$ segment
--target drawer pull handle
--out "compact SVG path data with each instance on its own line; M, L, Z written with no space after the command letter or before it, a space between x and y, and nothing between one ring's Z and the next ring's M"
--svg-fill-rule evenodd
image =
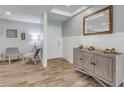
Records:
M93 65L97 65L95 63L91 63Z

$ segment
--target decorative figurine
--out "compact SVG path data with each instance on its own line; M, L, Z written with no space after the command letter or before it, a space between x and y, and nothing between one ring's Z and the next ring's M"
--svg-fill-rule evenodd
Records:
M83 45L82 44L77 48L82 49L83 47Z
M111 54L110 49L106 49L105 48L104 53L110 54L110 52Z
M115 48L112 48L110 51L111 53L116 54L117 53Z
M111 54L116 54L117 53L115 49L116 48L111 48L113 49L106 49L105 48L104 53Z
M95 47L93 46L91 46L87 49L90 51L96 50L95 49Z

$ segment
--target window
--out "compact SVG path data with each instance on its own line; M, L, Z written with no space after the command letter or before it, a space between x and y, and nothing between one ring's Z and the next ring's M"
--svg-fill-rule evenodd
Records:
M17 30L15 29L8 29L6 30L7 34L7 38L17 38Z

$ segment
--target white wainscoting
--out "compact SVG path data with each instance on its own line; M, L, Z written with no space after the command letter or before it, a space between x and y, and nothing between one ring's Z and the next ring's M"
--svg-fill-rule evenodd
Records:
M63 37L63 57L69 61L69 62L73 63L73 48L76 47L77 47L81 44L83 44L85 48L86 47L93 46L93 45L98 49L102 49L102 50L106 48L111 48L115 47L118 52L124 53L124 32L120 32L120 33L107 34L103 35L99 35L83 36L84 35L80 36L73 36Z

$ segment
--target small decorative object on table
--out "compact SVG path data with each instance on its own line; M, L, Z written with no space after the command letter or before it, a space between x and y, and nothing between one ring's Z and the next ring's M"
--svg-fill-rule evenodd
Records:
M93 46L91 46L87 49L90 51L96 50L95 49L95 47Z
M114 49L116 48L111 48L113 49L106 49L102 52L109 54L117 54L116 50Z
M115 48L112 48L111 51L112 54L117 54L117 52Z
M82 49L83 47L83 45L82 44L77 48Z
M102 52L109 54L111 53L110 50L111 49L106 49Z

